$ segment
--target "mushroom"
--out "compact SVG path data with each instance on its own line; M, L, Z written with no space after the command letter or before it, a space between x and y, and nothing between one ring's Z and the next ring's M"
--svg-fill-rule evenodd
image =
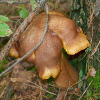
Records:
M57 77L54 79L54 81L58 87L63 88L71 88L71 87L74 83L74 86L77 86L75 84L78 80L79 76L78 72L76 71L66 58L64 54L63 53L62 51L61 58L61 70Z
M34 63L37 70L39 74L39 77L43 79L48 79L51 75L54 79L56 77L55 82L59 85L57 82L58 77L57 77L58 73L60 77L60 75L62 72L60 74L59 73L61 71L63 71L63 69L66 69L66 75L68 74L68 77L69 81L73 81L69 84L73 85L71 84L75 83L78 79L78 74L65 58L62 53L62 49L64 46L64 48L68 54L73 55L86 48L90 46L89 42L88 42L87 38L83 33L82 29L78 26L77 26L75 22L68 18L68 16L58 11L53 10L55 11L49 11L49 16L48 29L43 42L41 44L33 53L27 56L24 60L25 61L30 63ZM17 58L20 57L21 57L28 53L40 40L44 31L46 19L46 13L44 12L35 17L33 20L23 33L17 43L12 47L10 51L10 55ZM72 74L75 73L76 75L76 77ZM72 70L69 69L71 68ZM65 67L66 65L66 68ZM65 71L64 72L65 74Z

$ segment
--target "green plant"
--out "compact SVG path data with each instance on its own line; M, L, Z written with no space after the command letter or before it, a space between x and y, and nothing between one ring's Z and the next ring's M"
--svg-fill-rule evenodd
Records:
M48 94L45 96L50 98L50 99L54 97L54 95L52 94Z
M5 37L10 35L11 33L12 35L12 30L10 28L5 22L11 21L8 19L8 18L2 15L0 15L0 37Z
M4 59L3 60L0 64L0 73L5 69L2 68L4 64L7 64L7 62L6 58Z
M30 0L32 7L32 11L34 11L37 6L37 4L35 0Z
M87 81L88 85L92 79L93 81L90 86L89 91L89 96L93 96L94 98L98 98L96 97L100 98L100 94L99 95L95 95L99 93L100 93L100 71L99 68L96 73L95 78L94 78L90 76L89 77Z
M25 9L23 9L19 12L20 16L21 17L24 19L28 16L29 12Z

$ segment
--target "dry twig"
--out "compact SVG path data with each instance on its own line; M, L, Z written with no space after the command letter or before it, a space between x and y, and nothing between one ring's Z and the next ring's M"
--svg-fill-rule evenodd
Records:
M5 57L11 48L14 44L19 38L21 34L22 34L24 30L31 21L38 13L41 9L42 8L43 8L45 4L47 1L48 0L40 0L42 1L38 2L38 5L36 9L35 8L35 12L31 12L23 22L18 28L9 41L1 52L0 55L0 64L1 62Z
M82 97L86 92L89 87L93 81L93 79L89 84L88 86L79 99L80 100L81 100Z
M47 14L45 27L44 32L39 43L29 52L21 58L20 58L11 66L0 74L1 77L3 75L11 69L22 60L30 54L35 50L37 49L39 45L43 42L45 35L47 31L48 26L49 14L48 5L46 3L45 7L46 5L46 12Z
M24 1L20 0L16 0L18 1L10 0L12 1L8 0L1 0L0 3L1 4L5 3L8 4L23 4L30 3L30 0L24 0L26 1L22 0Z

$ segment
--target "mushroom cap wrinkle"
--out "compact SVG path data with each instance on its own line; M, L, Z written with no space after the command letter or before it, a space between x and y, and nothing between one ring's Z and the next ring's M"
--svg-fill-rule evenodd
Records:
M66 51L69 55L74 55L82 50L83 50L91 45L89 43L87 39L87 38L83 33L82 29L78 26L77 25L75 22L70 19L63 16L51 16L49 22L49 30L56 34L58 34L59 38L61 38L62 42L63 42L63 46Z
M32 53L25 58L24 61L26 61L30 63L34 63L36 68L38 71L40 78L44 79L48 79L52 75L55 79L59 73L61 69L61 60L62 48L64 47L67 53L71 55L73 55L86 48L90 45L88 41L86 36L83 34L82 30L78 25L77 27L76 23L68 18L67 18L68 16L58 11L50 11L49 14L49 19L47 32L45 36L44 40L38 48ZM33 49L40 40L43 34L45 27L46 17L46 13L44 12L35 17L30 24L23 33L20 38L15 45L11 48L10 53L11 56L18 58L23 56Z

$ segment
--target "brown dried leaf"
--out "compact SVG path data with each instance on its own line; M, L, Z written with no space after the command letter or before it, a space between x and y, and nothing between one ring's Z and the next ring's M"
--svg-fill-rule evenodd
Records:
M89 68L87 75L87 77L88 79L89 75L93 77L94 78L95 78L96 70L91 66L90 65L90 70Z
M17 82L17 78L11 78L9 79L13 82Z
M80 93L80 88L75 88L74 92L79 93Z

